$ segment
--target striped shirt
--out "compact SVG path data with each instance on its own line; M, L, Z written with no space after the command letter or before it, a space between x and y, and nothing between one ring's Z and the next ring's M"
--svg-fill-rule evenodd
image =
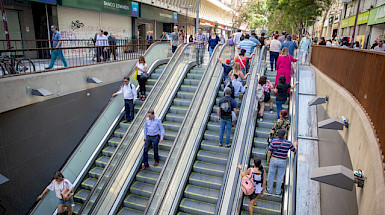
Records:
M286 159L289 150L294 151L295 151L295 148L293 144L289 141L282 139L273 139L270 145L268 150L271 152L272 152L272 156L277 157L275 158ZM280 146L282 142L282 146L280 148Z

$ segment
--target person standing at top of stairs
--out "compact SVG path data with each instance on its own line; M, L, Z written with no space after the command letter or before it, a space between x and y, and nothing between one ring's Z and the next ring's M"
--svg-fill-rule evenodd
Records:
M121 87L120 90L113 94L112 96L115 97L118 95L123 93L124 98L125 110L125 118L124 123L131 122L134 118L134 106L136 102L136 96L137 94L135 84L134 86L131 82L130 84L130 79L129 77L125 77L124 79L124 83Z
M143 158L143 164L142 170L144 170L149 167L148 160L148 152L150 148L151 144L153 144L154 155L155 163L154 161L154 166L158 166L159 162L159 158L158 147L159 142L163 142L164 134L165 134L165 130L160 119L157 117L155 117L154 110L149 110L147 113L147 118L144 127L144 140L145 142Z

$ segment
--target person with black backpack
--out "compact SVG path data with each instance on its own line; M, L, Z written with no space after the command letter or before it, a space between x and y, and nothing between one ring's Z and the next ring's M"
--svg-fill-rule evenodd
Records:
M247 87L247 85L243 86L242 84L238 79L239 76L237 74L233 73L231 76L231 80L227 85L226 87L232 88L231 97L235 100L237 105L238 105L239 97L240 93L245 93L245 91Z
M232 90L228 87L226 87L224 91L225 96L219 100L218 105L218 112L217 110L218 115L218 119L220 123L220 125L219 146L223 146L223 138L225 130L226 128L226 146L231 148L230 139L232 123L232 113L233 111L236 115L236 111L237 104L235 100L231 96L231 92Z

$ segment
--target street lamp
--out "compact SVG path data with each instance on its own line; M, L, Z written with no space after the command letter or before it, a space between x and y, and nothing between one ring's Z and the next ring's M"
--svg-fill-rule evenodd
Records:
M186 9L186 27L185 31L186 37L186 42L188 38L187 37L188 22L188 9L192 9L193 7L193 5L187 5L189 6L181 5L180 8L185 9Z

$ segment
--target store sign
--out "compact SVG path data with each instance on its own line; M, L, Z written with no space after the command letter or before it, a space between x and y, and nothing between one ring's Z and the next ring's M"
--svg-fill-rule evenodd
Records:
M359 14L358 17L357 21L357 25L360 25L368 23L369 17L369 11L367 11L367 12ZM356 16L353 16L342 20L341 24L341 28L345 28L347 27L354 26Z
M215 26L215 23L201 19L199 21L199 25L206 26L210 26L211 27Z
M56 5L57 3L57 1L55 0L28 0L31 1L43 3Z
M174 17L173 15L174 19L174 23L177 23L178 21L178 16L176 12L174 12Z
M368 25L371 25L383 23L385 22L385 5L383 5L383 6L375 8L371 10L370 11L369 19L368 21Z
M132 2L131 5L132 16L137 17L139 17L139 3L135 2Z
M77 8L96 11L110 13L126 15L131 15L130 13L131 3L130 1L122 0L106 0L102 1L98 0L62 0L62 6L72 7Z
M141 4L141 17L147 19L160 21L168 23L173 23L175 19L174 14L172 11L167 10L159 8L144 4Z

